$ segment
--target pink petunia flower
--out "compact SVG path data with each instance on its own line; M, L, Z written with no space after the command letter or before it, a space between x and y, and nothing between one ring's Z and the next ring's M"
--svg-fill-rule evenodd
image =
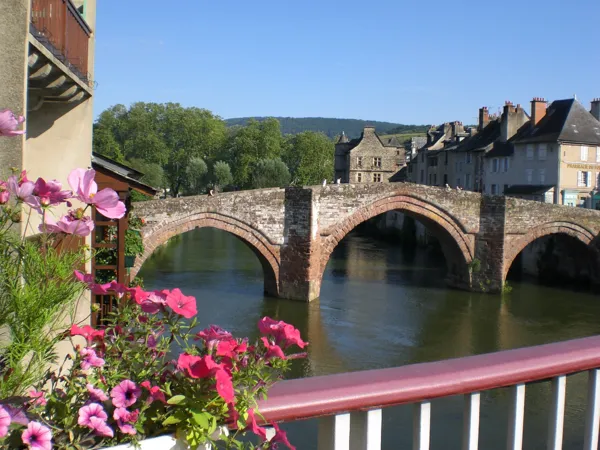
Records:
M155 314L160 311L164 310L164 307L166 303L166 295L158 291L154 291L149 293L140 303L141 309L145 312L151 314Z
M94 227L94 223L89 216L83 216L80 211L71 211L67 214L62 216L57 223L52 217L45 217L45 222L39 225L39 231L43 233L61 233L77 235L84 237L90 235Z
M273 427L275 431L275 435L271 438L269 442L273 444L281 443L288 447L288 449L292 450L296 450L296 447L291 444L288 439L285 431L281 430L277 423L273 423Z
M97 355L94 349L87 347L79 351L83 359L81 365L82 370L87 370L92 367L101 367L105 364L105 360L97 356Z
M70 336L82 336L85 338L89 345L95 340L102 342L105 333L104 330L97 330L89 325L84 325L82 328L75 324L73 324L70 330Z
M185 370L191 378L203 378L214 377L216 382L216 389L218 394L227 402L232 402L235 400L232 379L231 375L225 369L225 365L215 362L213 358L209 355L201 357L184 353L179 356L177 365L180 370Z
M93 385L88 383L87 385L86 383L86 388L92 402L103 402L107 400L108 400L108 396L106 394L103 390L99 388L95 388Z
M231 338L231 339L221 341L217 344L217 348L216 355L231 358L233 359L235 357L239 354L246 352L248 348L247 342L245 340L239 341L235 339Z
M210 325L210 327L203 330L197 333L195 339L200 339L204 340L207 349L209 353L212 353L213 347L223 340L228 340L232 338L232 334L225 330L215 325Z
M23 443L27 445L28 448L35 450L52 450L52 434L50 429L38 422L30 422L21 435Z
M97 184L94 180L96 172L92 169L88 170L82 169L75 169L68 175L68 181L73 191L76 198L87 204L94 205L100 214L110 219L117 219L121 218L125 215L126 209L124 203L120 201L117 193L108 187L98 192L98 188Z
M97 403L91 403L80 408L78 412L78 424L89 428L94 429L93 423L91 421L92 418L96 418L102 421L106 421L108 417L105 411L101 405Z
M105 421L100 419L96 417L92 417L90 420L91 428L93 429L96 435L107 437L114 437L114 431L109 427Z
M183 295L180 289L176 288L169 292L166 299L166 303L175 313L179 314L188 319L193 317L197 315L196 299L192 296L187 296Z
M132 424L136 423L138 418L139 412L138 410L131 412L124 408L116 408L113 414L113 418L117 421L117 424L121 432L125 434L135 435L136 431Z
M25 121L24 116L16 116L11 110L7 109L2 109L0 112L0 136L9 137L13 137L24 134L26 130L17 130L18 126Z
M151 386L150 382L147 380L141 383L141 387L142 387L149 391L149 403L152 403L154 401L159 401L163 403L166 403L165 395L158 386Z
M258 324L259 331L263 334L273 336L277 344L286 348L292 345L296 345L303 349L307 344L300 338L300 332L293 325L280 321L276 321L268 317L263 317Z
M254 412L255 411L251 408L247 410L248 417L246 423L247 428L248 428L255 434L260 437L264 440L266 440L266 429L258 425Z
M113 405L118 408L125 408L130 406L134 404L137 400L141 393L140 389L135 383L130 380L125 380L111 390L110 396L111 396Z
M32 389L28 392L28 396L33 399L32 404L37 405L43 406L47 404L47 401L45 397L45 393L42 391L38 391L34 389Z
M268 360L272 358L279 358L285 360L286 357L281 348L276 344L272 344L264 335L261 339L263 343L267 350L265 357Z
M12 420L10 415L9 412L0 405L0 438L4 437L8 434L8 430Z
M4 181L0 181L0 205L6 204L10 199L10 192L6 189L8 189L7 183Z

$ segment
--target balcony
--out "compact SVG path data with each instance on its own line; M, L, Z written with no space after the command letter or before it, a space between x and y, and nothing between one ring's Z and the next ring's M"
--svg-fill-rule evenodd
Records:
M29 110L36 110L43 102L76 103L90 96L92 91L88 65L89 43L92 31L71 0L32 0L31 7L29 49L29 85Z
M448 442L446 448L461 448L467 450L479 449L480 409L487 406L481 399L481 393L508 387L509 402L505 413L508 419L504 434L506 449L511 450L522 450L525 419L524 409L526 386L546 382L550 392L546 436L537 439L546 442L548 450L562 450L564 426L572 427L576 424L565 421L566 388L567 378L580 372L588 372L587 389L587 401L579 398L577 408L583 410L585 425L581 438L585 450L598 449L600 420L600 336L449 360L410 365L401 367L299 379L279 382L270 390L268 399L259 403L259 410L267 422L289 422L308 419L318 419L317 450L382 450L382 409L396 405L411 404L413 409L412 450L430 450L430 438L432 401L453 396L464 396L462 442Z

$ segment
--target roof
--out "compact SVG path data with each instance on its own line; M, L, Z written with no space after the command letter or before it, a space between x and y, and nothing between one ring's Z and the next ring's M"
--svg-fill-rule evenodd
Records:
M380 138L384 146L391 147L399 147L401 146L398 140L395 136L391 136L393 137L382 139Z
M485 155L486 158L502 157L514 155L514 146L515 142L530 134L531 126L531 121L528 121L522 126L517 131L514 136L507 141L502 141L499 139L493 143L493 147Z
M596 145L600 145L600 123L577 99L555 100L548 108L545 116L539 121L537 125L531 129L523 136L515 140L516 143L530 143L555 141L572 142Z
M342 131L342 133L340 137L337 142L337 144L344 144L349 142L349 140L347 136L346 136L344 131Z
M489 122L480 132L469 137L464 140L458 145L457 150L461 152L483 151L491 149L495 141L499 139L501 135L501 125L500 118Z
M552 185L513 185L504 190L504 195L515 194L530 195L541 194L545 193L555 187Z
M134 189L148 195L155 195L158 191L157 189L146 184L138 180L143 176L143 173L133 168L113 160L103 155L96 153L92 153L92 167L101 168L121 178Z

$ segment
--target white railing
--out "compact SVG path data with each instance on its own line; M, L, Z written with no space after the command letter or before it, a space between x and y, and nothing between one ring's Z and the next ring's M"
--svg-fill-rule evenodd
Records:
M562 450L567 376L584 371L589 373L587 406L585 418L584 450L597 450L600 419L600 336L462 358L393 368L284 381L277 384L272 388L268 399L258 406L266 421L282 422L318 418L318 450L381 450L382 408L403 404L413 404L413 450L426 450L430 449L431 401L435 399L464 394L462 450L477 450L479 446L480 392L505 387L511 387L511 399L507 414L509 418L505 446L509 450L521 450L523 446L525 395L527 384L542 381L551 383L551 401L548 422L547 450Z

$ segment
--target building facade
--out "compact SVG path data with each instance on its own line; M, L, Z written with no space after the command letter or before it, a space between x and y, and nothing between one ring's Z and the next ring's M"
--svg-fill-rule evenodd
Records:
M365 127L360 138L351 141L343 133L335 146L335 180L339 179L342 183L347 183L387 182L405 166L405 149L394 140L384 143L377 135L374 127Z

